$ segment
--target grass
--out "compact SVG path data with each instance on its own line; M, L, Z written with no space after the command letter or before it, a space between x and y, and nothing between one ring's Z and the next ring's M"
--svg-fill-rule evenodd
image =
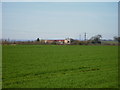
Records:
M91 46L63 45L20 45L12 46L4 45L3 48L3 88L114 88L118 87L118 51L117 53L118 47L116 46Z
M2 45L0 45L0 90L2 87Z

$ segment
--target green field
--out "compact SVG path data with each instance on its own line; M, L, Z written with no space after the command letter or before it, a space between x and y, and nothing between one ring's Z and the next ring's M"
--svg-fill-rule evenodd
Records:
M118 47L116 46L90 46L70 45L15 45L17 46L4 45L2 55L3 53L3 62L2 60L3 65L2 70L3 68L3 78L2 76L3 82L3 88L114 88L118 87Z
M2 45L0 45L0 90L2 87Z

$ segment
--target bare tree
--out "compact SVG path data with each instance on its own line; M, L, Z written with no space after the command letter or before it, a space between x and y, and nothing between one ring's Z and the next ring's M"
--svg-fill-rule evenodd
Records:
M96 43L102 44L101 43L101 41L102 35L99 35L98 33L98 35L91 37L90 41L95 44Z
M116 37L113 37L116 42L117 40L120 44L120 37L114 36Z
M37 41L40 41L39 37L38 39L37 37Z

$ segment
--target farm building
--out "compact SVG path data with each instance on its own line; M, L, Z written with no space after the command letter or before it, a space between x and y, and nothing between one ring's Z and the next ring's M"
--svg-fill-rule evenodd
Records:
M45 40L45 43L51 44L52 43L60 44L64 44L64 40Z
M64 41L65 44L71 44L71 43L73 39L69 38L66 38Z
M71 43L73 39L69 38L64 39L66 40L45 40L45 43L52 44L50 43L62 44L71 44Z

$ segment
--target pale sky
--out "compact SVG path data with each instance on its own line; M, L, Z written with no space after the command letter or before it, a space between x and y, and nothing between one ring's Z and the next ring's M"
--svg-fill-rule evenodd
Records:
M63 39L69 37L73 38L74 39L79 39L79 35L81 35L81 39L84 39L84 34L86 31L87 35L87 39L95 35L100 34L102 35L103 39L113 39L113 37L118 35L118 3L116 2L3 2L2 5L2 24L3 38L5 39L24 40L35 40L36 38L49 39Z
M119 0L0 0L3 2L119 2Z
M2 3L0 3L0 39L2 39Z

